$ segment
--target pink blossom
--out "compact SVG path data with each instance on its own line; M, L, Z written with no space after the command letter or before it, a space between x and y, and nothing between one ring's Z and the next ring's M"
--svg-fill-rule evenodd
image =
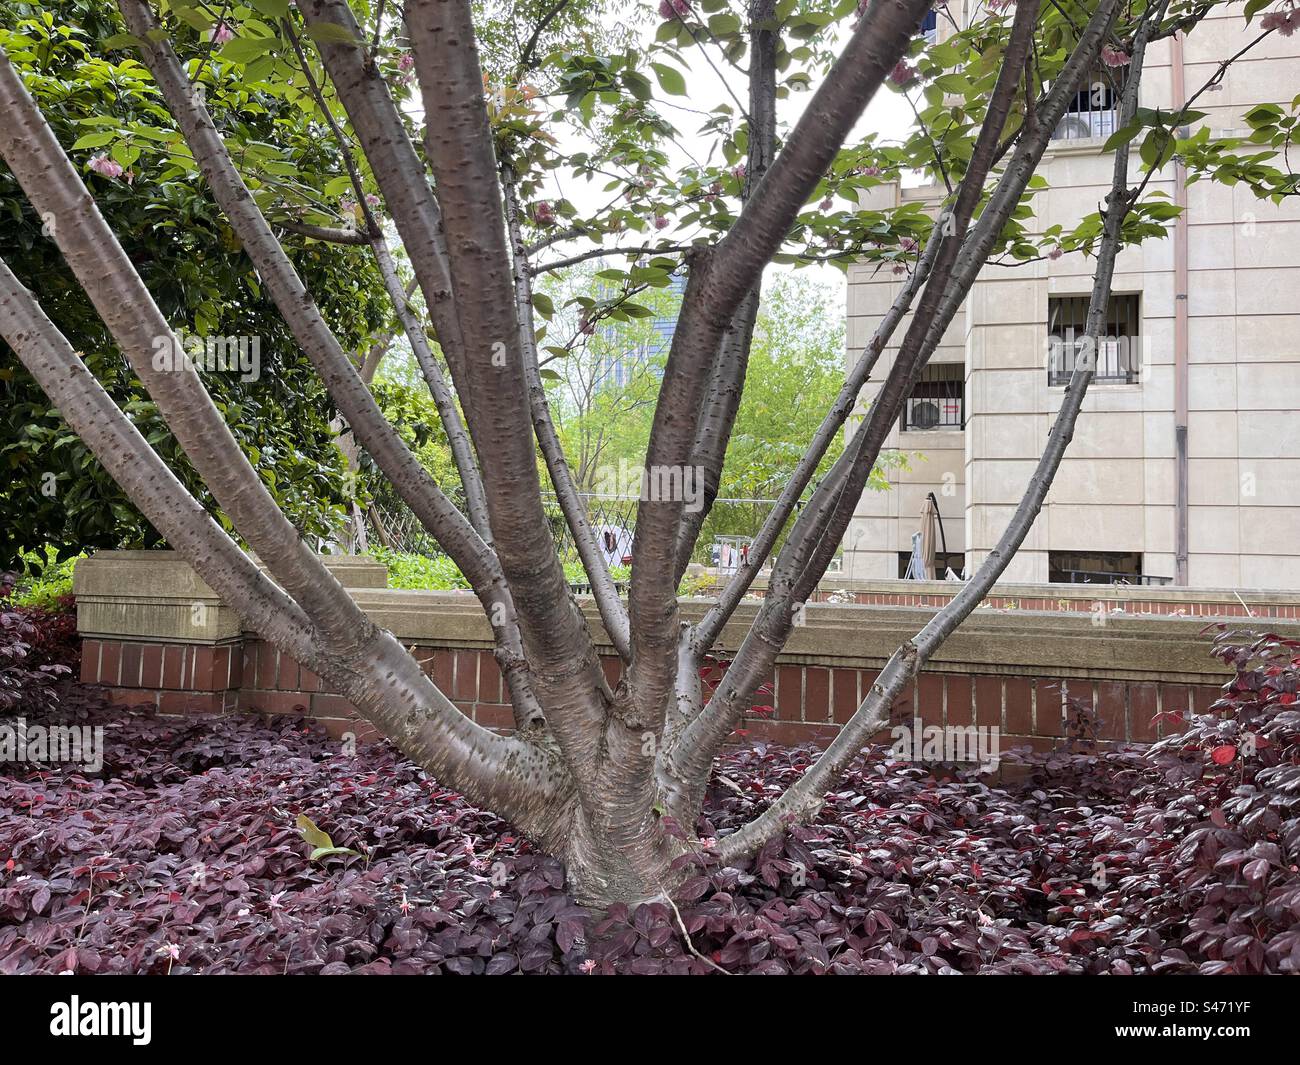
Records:
M669 220L663 215L655 217L653 224L657 230L664 230L669 224Z
M833 206L833 197L827 196L819 203L819 208L824 211L830 210Z
M986 6L991 11L1002 11L1009 7L1014 6L1017 0L986 0Z
M555 217L553 209L548 202L542 201L535 205L533 213L536 224L542 226L550 226L555 224Z
M914 251L918 245L916 240L911 237L902 237L900 240L900 247L905 251Z
M1294 8L1290 10L1271 12L1263 17L1260 24L1262 29L1267 30L1276 29L1281 35L1289 37L1300 27L1300 8Z
M1101 51L1101 58L1104 64L1112 68L1116 67L1127 66L1130 62L1130 56L1126 52L1109 45L1105 45Z
M917 71L905 60L900 60L889 74L887 79L896 86L905 87L917 79Z
M739 163L731 171L734 178L738 181L742 182L745 180L747 173L747 168L745 163Z
M899 265L895 265L892 269L892 273L895 275L903 275L907 273L906 267Z
M597 965L596 961L592 959L588 959L579 964L579 969L585 974L591 974L595 969Z
M882 169L878 166L872 165L861 168L860 173L865 176L878 176L882 173Z
M684 18L692 12L688 0L661 0L658 8L661 19Z
M379 208L381 201L378 195L372 193L366 194L365 199L367 205L372 208Z
M180 954L180 949L179 945L172 943L167 943L157 948L155 953L160 956L166 957L173 961L179 960Z
M100 153L91 159L89 165L93 171L109 178L117 178L123 174L123 167L104 153Z
M408 73L414 68L415 62L412 53L408 52L404 52L400 57L397 64L398 70L404 73Z
M1060 259L1063 254L1063 248L1057 247L1051 250L1048 254L1048 258L1054 261Z
M213 44L222 45L235 37L235 31L224 21L219 21L212 27L210 39Z

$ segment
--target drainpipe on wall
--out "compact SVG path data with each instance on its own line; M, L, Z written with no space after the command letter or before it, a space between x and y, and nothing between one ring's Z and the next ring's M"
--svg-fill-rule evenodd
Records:
M1175 585L1188 585L1188 274L1188 236L1186 170L1181 155L1174 158L1174 203L1181 209L1174 223L1173 242L1174 270L1174 408L1175 440ZM1175 34L1171 39L1172 107L1177 111L1185 105L1183 50L1181 34Z

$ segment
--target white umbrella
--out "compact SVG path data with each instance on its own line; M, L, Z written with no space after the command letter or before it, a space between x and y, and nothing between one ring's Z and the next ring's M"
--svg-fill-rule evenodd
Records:
M928 493L923 503L920 516L920 568L919 579L930 580L935 579L936 550L936 528L938 514L933 493Z

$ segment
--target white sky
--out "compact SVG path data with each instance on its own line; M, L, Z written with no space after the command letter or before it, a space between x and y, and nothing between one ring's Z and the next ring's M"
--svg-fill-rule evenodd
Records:
M725 101L735 107L732 94L744 102L748 89L744 76L723 61L716 46L706 45L712 65L701 56L699 47L682 50L689 65L686 73L688 97L665 97L706 113ZM883 86L868 106L847 142L851 144L873 131L883 140L902 140L914 116L902 95ZM660 112L679 130L681 147L666 141L669 156L687 165L688 154L703 163L713 147L715 165L720 156L717 134L696 132L706 117L661 104L662 95L655 96ZM611 194L603 190L607 179L600 175L593 182L573 178L565 167L547 185L553 197L567 197L581 213L594 211L609 201ZM809 91L793 93L777 102L778 129L787 130L799 119L818 84L815 79ZM843 288L845 276L833 266L817 264L801 269L804 274ZM657 17L638 34L641 47L650 48L660 23ZM847 37L849 23L841 22L833 49L837 54L843 39ZM566 151L581 151L579 138L561 139L561 147ZM673 243L674 231L671 227L659 234L665 242ZM633 243L649 243L653 237L637 235ZM791 270L795 268L773 264L768 270ZM557 253L579 249L558 245ZM844 312L844 299L839 299L840 313ZM657 2L650 0L647 6L657 9Z

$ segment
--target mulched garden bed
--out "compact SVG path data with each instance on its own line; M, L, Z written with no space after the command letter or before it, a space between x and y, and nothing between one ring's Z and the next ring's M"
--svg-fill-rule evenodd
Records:
M1241 670L1215 714L1189 721L1186 735L1145 749L1098 755L1082 740L1066 753L1013 759L1023 780L992 787L978 778L891 762L887 747L867 751L814 825L773 843L745 870L716 868L707 844L757 814L807 766L810 751L767 745L729 752L719 771L740 789L716 785L697 830L704 843L678 903L698 958L664 904L592 917L564 894L562 865L536 852L504 823L429 779L381 742L346 754L337 740L295 718L161 719L104 705L89 689L65 689L58 720L106 725L104 769L0 764L0 973L479 973L750 972L987 973L1300 972L1300 743L1300 710L1294 706L1300 646L1265 637L1250 649L1224 637L1217 651ZM322 841L298 825L302 814L348 853L310 857Z

